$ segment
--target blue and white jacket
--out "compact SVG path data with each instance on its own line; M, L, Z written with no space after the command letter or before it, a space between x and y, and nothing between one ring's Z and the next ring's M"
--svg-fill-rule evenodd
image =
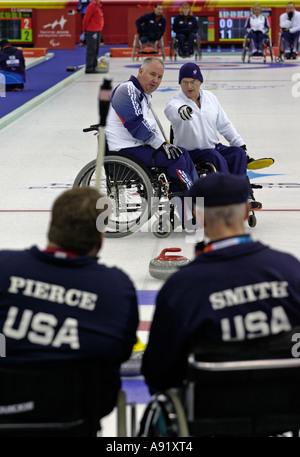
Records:
M154 119L150 118L149 113L149 106L152 96L145 94L136 77L131 76L129 81L124 82L115 88L111 98L111 102L106 122L106 137L109 150L114 151L118 151L125 148L135 147L147 145L151 146L157 150L165 141L161 135L156 130L156 123Z
M263 14L259 14L257 17L255 14L251 14L246 21L245 26L246 32L248 33L252 30L256 32L257 31L267 34L269 30L269 24L267 18Z

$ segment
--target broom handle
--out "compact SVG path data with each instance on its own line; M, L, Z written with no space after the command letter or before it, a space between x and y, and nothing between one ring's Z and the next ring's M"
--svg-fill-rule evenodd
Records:
M169 141L166 135L161 123L152 106L150 102L149 107L156 122L166 142L170 142Z

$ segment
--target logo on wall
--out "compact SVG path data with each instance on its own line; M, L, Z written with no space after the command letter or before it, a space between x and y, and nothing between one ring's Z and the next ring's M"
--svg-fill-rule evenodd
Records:
M67 21L62 14L60 21L55 20L54 22L47 24L42 27L45 29L51 27L53 31L53 28L54 30L56 26L60 25L62 31Z
M37 32L36 36L37 38L36 47L46 47L50 49L74 49L75 45L75 15L67 9L59 10L51 9L38 11L37 20Z

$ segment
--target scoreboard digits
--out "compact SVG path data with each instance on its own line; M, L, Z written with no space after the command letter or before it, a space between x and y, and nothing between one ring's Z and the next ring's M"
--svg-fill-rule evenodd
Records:
M245 25L246 21L249 16L250 12L248 11L219 11L219 41L239 40L243 40L245 33Z

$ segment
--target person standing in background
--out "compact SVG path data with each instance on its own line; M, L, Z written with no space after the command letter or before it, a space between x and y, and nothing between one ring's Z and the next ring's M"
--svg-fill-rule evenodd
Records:
M86 60L86 66L85 73L98 73L103 71L97 71L98 62L98 58L99 48L101 40L101 35L104 25L104 18L102 9L101 4L101 0L92 0L88 6L85 13L83 21L83 31L85 32L85 36L87 45Z
M87 7L89 5L90 1L91 0L79 0L77 7L77 12L80 12L81 14L81 26L82 28L82 24ZM85 32L84 34L83 30L80 36L80 41L78 45L78 46L82 46L81 47L86 45Z

